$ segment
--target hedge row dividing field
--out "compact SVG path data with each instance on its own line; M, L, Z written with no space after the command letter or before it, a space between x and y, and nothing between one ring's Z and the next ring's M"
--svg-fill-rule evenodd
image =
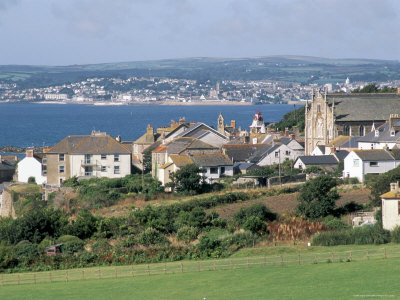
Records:
M258 267L281 266L288 266L310 264L333 263L372 260L379 260L400 258L400 247L383 247L381 248L376 248L342 251L334 251L328 252L288 254L251 257L245 257L226 259L195 261L187 261L167 263L151 264L145 264L126 266L88 268L30 273L4 274L0 274L0 282L1 286L12 285L39 284L63 282L67 283L75 281L101 279L115 279L131 277L159 275L183 273L191 273L209 271L243 269Z

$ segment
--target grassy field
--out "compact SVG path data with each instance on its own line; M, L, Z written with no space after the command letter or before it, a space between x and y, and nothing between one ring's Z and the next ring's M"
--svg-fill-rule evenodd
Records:
M324 299L385 298L400 299L400 287L398 283L400 267L400 258L393 258L336 263L326 263L299 265L277 265L264 267L258 266L242 269L208 271L196 273L179 273L164 275L154 275L115 279L84 280L33 285L0 286L0 299L142 299L283 299Z

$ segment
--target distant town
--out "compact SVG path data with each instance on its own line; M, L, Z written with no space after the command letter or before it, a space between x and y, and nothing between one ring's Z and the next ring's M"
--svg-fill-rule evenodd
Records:
M312 90L323 89L330 93L335 92L348 93L356 89L360 89L369 84L369 82L358 81L353 83L349 77L344 82L321 84L305 84L264 80L250 81L238 80L234 81L224 80L215 83L208 80L204 82L196 80L148 77L130 77L125 79L115 78L90 78L72 83L50 86L51 87L21 89L18 83L0 83L0 102L31 102L78 103L100 105L158 104L169 104L173 105L186 104L267 104L275 103L294 104L310 99ZM378 88L400 86L400 80L376 82Z

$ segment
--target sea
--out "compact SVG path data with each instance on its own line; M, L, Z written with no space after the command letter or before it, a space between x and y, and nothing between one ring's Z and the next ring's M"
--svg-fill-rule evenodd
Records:
M148 123L154 127L169 126L172 120L177 120L184 117L186 121L203 122L216 128L218 116L221 112L227 125L232 120L236 120L236 126L248 130L256 111L260 111L265 122L275 122L280 120L284 114L295 109L300 106L280 104L248 105L231 105L190 106L146 105L99 106L80 104L44 104L22 103L0 103L0 147L9 145L19 147L46 146L53 146L68 135L75 135L90 134L93 130L105 132L115 137L119 135L126 141L132 141L144 134Z

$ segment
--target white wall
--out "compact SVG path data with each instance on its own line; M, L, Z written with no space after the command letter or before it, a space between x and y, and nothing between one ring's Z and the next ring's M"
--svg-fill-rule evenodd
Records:
M47 182L47 178L46 176L42 176L42 165L36 158L32 157L25 157L25 158L21 160L18 164L18 181L27 183L29 177L35 177L35 180L37 184L41 184Z
M370 165L371 161L362 161L355 152L352 151L344 160L344 164L343 177L356 177L362 182L363 182L366 174L378 174L385 173L393 169L399 165L400 161L393 161L395 160L387 161L376 161L378 165Z
M207 170L206 171L206 172L202 174L202 175L206 177L206 182L210 183L210 178L212 182L214 179L218 179L222 176L220 175L231 177L229 176L233 176L233 166L221 166L217 167L214 168L217 168L217 173L213 174L210 173L211 167L201 167ZM221 167L225 167L225 171L222 175L221 172Z
M93 175L91 176L97 177L120 178L130 174L131 172L131 158L130 154L119 154L119 162L114 162L114 154L107 154L105 159L102 160L100 154L92 156L91 161L93 164ZM71 177L75 176L79 177L81 176L85 176L85 170L82 165L85 158L84 154L78 155L70 155L70 163ZM119 174L114 174L114 166L119 166L120 170ZM105 166L106 168L105 172L101 172L101 166Z
M388 230L392 230L395 226L400 226L400 217L398 211L399 213L399 201L400 199L382 199L382 218L383 228Z
M293 150L286 146L286 145L282 144L282 145L269 154L258 162L257 165L262 166L272 165L275 164L282 163L287 159L292 160L296 160L298 156L300 156L304 154L304 152L300 152L301 154L299 155L299 151Z
M363 142L359 142L358 145L358 149L362 150L377 149L383 149L386 147L388 147L390 149L392 149L396 144L395 142L391 143L379 143ZM371 148L371 143L374 146L372 147Z

